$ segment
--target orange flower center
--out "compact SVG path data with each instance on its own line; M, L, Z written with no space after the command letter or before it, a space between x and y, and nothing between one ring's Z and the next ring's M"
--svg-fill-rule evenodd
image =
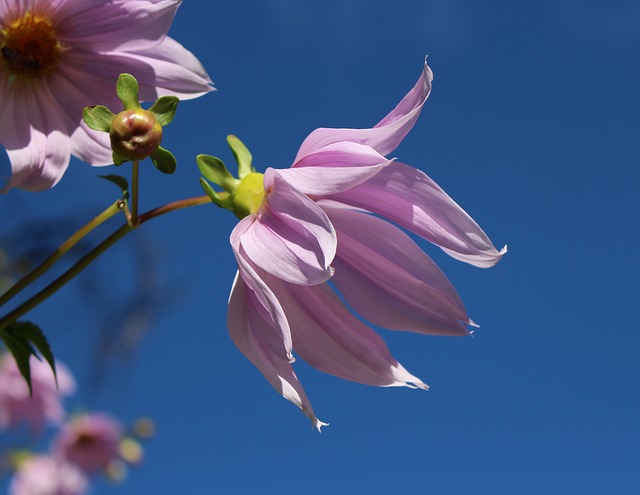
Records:
M23 18L15 22L8 28L2 30L1 55L0 59L14 75L32 78L39 78L45 76L57 67L59 59L60 44L57 40L54 28L48 21L28 13Z

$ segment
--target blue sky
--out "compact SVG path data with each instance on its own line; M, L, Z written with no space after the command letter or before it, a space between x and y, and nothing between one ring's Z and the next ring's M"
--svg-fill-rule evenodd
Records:
M499 265L486 271L459 263L425 242L421 244L455 284L472 318L481 325L472 338L438 338L380 330L396 359L431 386L429 392L368 387L325 375L297 360L297 370L319 418L332 424L319 435L296 408L277 395L259 373L236 349L226 333L226 301L236 267L227 238L235 222L232 214L207 205L155 220L31 315L47 332L58 357L78 374L83 387L74 404L110 411L129 421L146 414L157 420L158 434L146 447L146 461L119 487L99 483L93 493L218 493L495 495L636 494L640 489L640 396L637 328L640 158L639 149L640 8L636 1L392 1L372 0L188 2L182 4L170 34L200 57L219 90L199 100L182 103L175 121L166 130L165 145L179 158L178 172L162 177L149 164L142 177L142 207L146 210L172 200L201 194L194 157L201 152L218 156L233 166L224 136L234 132L249 146L257 168L289 167L304 136L317 127L369 127L381 119L417 81L426 54L435 76L433 91L415 128L393 155L430 175L480 224L498 247L508 243L509 252ZM122 304L132 286L132 250L143 250L161 284L156 315L133 355L111 359L99 388L89 379L101 362L93 349L113 304ZM76 161L53 190L35 195L14 190L0 201L5 226L68 215L81 223L114 199L115 189L94 177L103 172ZM93 290L103 303L87 302Z

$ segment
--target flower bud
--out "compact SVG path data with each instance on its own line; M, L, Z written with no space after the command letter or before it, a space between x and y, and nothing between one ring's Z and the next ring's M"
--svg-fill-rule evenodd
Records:
M137 161L148 157L156 151L160 145L162 138L162 128L152 113L141 108L122 111L113 118L109 134L110 136L112 150L121 157L127 160Z

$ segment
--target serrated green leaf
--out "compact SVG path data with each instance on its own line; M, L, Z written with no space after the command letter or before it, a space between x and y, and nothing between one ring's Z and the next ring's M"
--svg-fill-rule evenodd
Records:
M125 110L141 108L139 101L138 90L139 89L137 80L130 74L126 73L122 73L118 78L116 85L116 92L119 98L122 102Z
M233 211L233 201L228 192L218 192L213 189L210 185L204 178L200 178L199 181L205 192L209 196L213 203L220 207Z
M118 153L113 152L112 154L112 158L115 165L118 166L120 166L130 160L128 160L124 158L117 154Z
M83 111L83 118L88 127L97 131L110 132L112 121L115 116L106 106L100 105L89 107L85 107Z
M228 135L227 140L228 144L231 149L236 161L238 164L238 177L241 179L250 173L255 171L252 165L252 155L242 141L234 135Z
M161 172L167 174L172 174L176 171L177 161L174 155L169 151L159 146L153 153L150 157L155 167Z
M40 359L34 348L35 347L50 365L57 383L57 378L54 357L48 342L40 328L36 325L30 322L14 322L7 327L0 330L0 337L14 357L20 372L27 383L31 394L32 390L30 360L31 355Z
M149 109L153 114L157 121L161 126L165 126L172 122L178 107L179 99L173 96L163 96L156 101Z
M124 196L127 194L129 186L127 179L121 176L117 175L110 174L108 175L100 175L97 177L106 180L113 183L119 187L122 191Z
M224 164L219 158L212 156L201 154L196 157L197 164L200 171L206 179L218 185L224 189L230 192L236 188L239 181L232 176Z

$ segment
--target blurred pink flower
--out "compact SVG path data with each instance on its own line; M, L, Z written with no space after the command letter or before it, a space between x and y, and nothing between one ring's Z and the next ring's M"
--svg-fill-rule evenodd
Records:
M74 464L88 474L92 474L106 469L110 461L118 457L119 444L123 436L123 432L120 423L109 415L96 413L73 416L61 429L54 441L53 448L54 452L63 459Z
M326 283L329 277L349 305L371 323L393 329L440 335L468 335L467 325L473 325L455 289L435 264L409 236L386 219L438 245L451 256L479 267L489 267L498 262L505 250L498 252L484 232L452 199L421 171L386 158L413 127L431 90L432 73L426 62L420 79L393 111L371 129L316 129L305 139L290 170L267 169L264 178L264 199L257 212L242 219L230 237L239 268L230 296L228 319L230 335L241 351L256 365L276 390L303 410L318 429L324 424L318 420L291 365L293 348L311 366L343 378L371 385L429 388L393 358L380 336L353 314Z
M9 489L9 495L81 495L88 492L89 482L85 475L76 467L54 456L37 456L25 460L19 467L12 478Z
M4 192L14 187L35 191L53 187L65 173L71 154L93 165L105 165L113 163L108 134L91 131L82 121L82 108L100 103L115 108L121 105L115 94L115 84L119 73L128 72L136 77L140 85L140 98L146 101L155 100L158 96L173 95L183 99L195 98L212 90L210 78L196 57L181 45L166 35L181 0L7 0L0 3L0 142L7 150L12 165L12 176L7 182Z
M57 388L52 370L47 363L32 357L30 361L32 386L33 394L30 396L28 387L18 368L14 358L8 352L0 356L0 428L16 427L22 423L27 424L33 431L40 432L46 424L58 425L64 420L65 412L62 402L62 398L71 394L75 391L75 383L71 374L65 366L58 361L56 365L58 384Z

